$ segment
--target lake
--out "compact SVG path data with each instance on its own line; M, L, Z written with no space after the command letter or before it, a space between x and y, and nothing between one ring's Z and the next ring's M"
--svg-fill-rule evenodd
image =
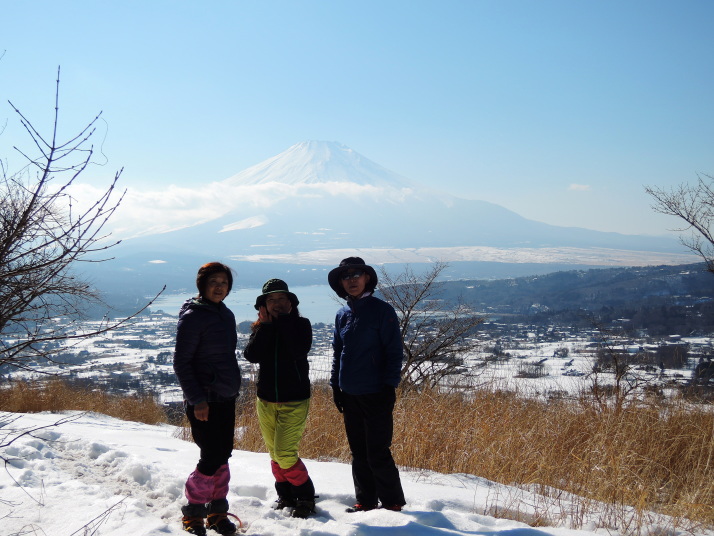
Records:
M290 291L296 294L300 302L298 307L302 316L307 318L313 323L323 323L330 324L334 322L336 312L345 302L339 299L328 285L290 286ZM260 288L234 288L224 302L235 314L238 323L247 320L251 321L257 319L257 312L254 307L256 297L262 293ZM155 312L161 310L168 314L177 315L181 305L193 295L183 294L168 294L160 296L149 309Z

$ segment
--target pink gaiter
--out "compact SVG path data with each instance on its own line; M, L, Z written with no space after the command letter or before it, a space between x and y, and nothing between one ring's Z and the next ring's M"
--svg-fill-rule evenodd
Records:
M185 495L189 503L196 504L207 504L213 499L214 491L214 477L205 475L201 473L196 468L189 476L185 485Z
M229 464L224 464L218 468L214 476L214 487L212 499L213 500L226 498L229 490L230 473Z

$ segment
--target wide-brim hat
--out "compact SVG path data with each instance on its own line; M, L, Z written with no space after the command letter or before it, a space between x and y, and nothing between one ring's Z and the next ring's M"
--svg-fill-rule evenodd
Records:
M344 299L348 296L343 287L340 278L343 272L350 270L363 270L371 277L366 289L373 290L377 286L378 280L376 271L370 266L364 263L363 259L359 257L349 257L344 259L340 262L339 266L331 270L328 274L328 281L331 288L336 292L338 296Z
M257 297L254 307L257 310L266 304L266 300L268 295L276 293L284 293L288 295L293 307L296 307L299 303L297 296L293 293L289 291L287 283L280 279L270 279L262 286L262 294Z

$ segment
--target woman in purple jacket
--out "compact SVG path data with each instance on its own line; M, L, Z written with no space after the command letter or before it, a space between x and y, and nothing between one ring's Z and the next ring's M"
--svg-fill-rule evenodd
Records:
M206 526L224 535L235 534L236 527L229 519L227 498L230 476L228 461L233 450L236 400L240 387L241 377L236 355L237 335L235 317L223 302L232 288L233 278L231 269L223 264L211 261L199 269L196 280L198 297L187 300L179 312L174 359L174 369L184 394L184 404L194 440L200 449L200 457L196 468L189 476L185 485L185 494L189 504L182 507L184 530L192 534L206 535Z

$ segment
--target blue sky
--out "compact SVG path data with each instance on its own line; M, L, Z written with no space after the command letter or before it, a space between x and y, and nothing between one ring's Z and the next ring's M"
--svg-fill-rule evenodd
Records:
M555 224L629 233L665 234L679 222L654 213L643 185L666 186L695 181L698 173L714 174L714 1L656 1L478 1L230 1L225 2L131 1L3 2L0 42L0 114L0 158L19 163L9 146L25 143L8 99L45 132L53 116L55 71L61 66L61 128L68 135L103 111L99 135L104 166L91 167L91 176L102 182L124 166L122 185L134 189L162 189L172 184L192 188L223 179L307 139L339 141L396 173L459 196L495 202L526 217Z

